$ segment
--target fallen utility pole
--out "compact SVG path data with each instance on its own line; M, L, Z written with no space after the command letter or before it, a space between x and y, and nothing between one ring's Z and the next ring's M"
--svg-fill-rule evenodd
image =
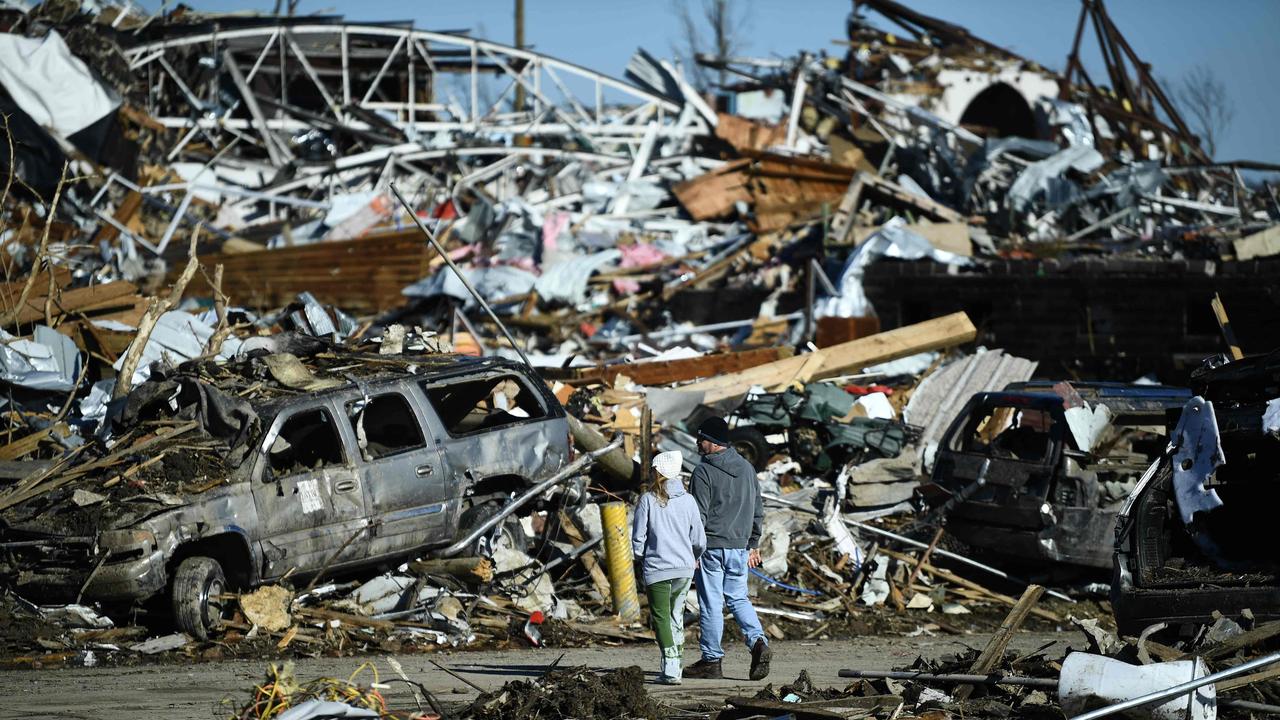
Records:
M494 322L520 357L526 366L536 371L520 346L493 310L449 256L444 248L426 226L400 192L396 184L392 183L388 186L410 217L432 246L468 291Z

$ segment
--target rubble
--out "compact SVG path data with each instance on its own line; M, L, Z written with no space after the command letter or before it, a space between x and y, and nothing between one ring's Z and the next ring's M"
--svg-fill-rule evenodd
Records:
M1278 209L1273 186L1245 184L1239 170L1263 166L1210 159L1099 2L1082 3L1081 20L1101 28L1110 88L1085 73L1078 37L1064 72L1056 73L955 26L885 0L859 0L849 21L846 57L699 58L732 80L707 99L672 65L638 49L622 80L523 48L400 24L357 24L340 17L224 14L184 6L152 15L118 5L0 10L0 104L13 150L0 203L0 379L7 391L0 416L0 609L8 618L2 662L26 667L228 657L282 657L631 642L651 637L606 532L623 521L651 453L694 446L689 430L710 413L729 417L735 447L755 465L769 512L752 591L772 637L811 640L870 630L955 636L1001 627L1008 606L1026 610L1017 622L1047 627L1110 612L1081 585L1061 582L1061 567L1111 568L1113 523L1172 432L1184 454L1216 424L1177 428L1164 421L1176 388L1126 388L1079 378L1133 379L1149 372L1175 384L1189 361L1220 351L1202 295L1221 291L1240 338L1265 343L1273 325ZM604 677L575 668L480 699L473 717L658 713L629 669ZM730 701L726 717L803 710L813 714L964 705L963 692L819 692L806 677L777 694ZM187 565L206 598L174 631L148 603L168 596L186 560L208 556L227 566ZM1207 449L1176 497L1203 513L1244 505L1202 481L1219 463ZM327 421L333 442L284 437L279 412L308 402L352 423ZM288 685L296 711L308 702L377 699L349 684L305 686L273 670L269 693ZM1051 713L1044 693L1005 698L979 689L968 711ZM1195 576L1261 587L1265 568L1221 568ZM451 489L424 500L391 481L430 477ZM399 419L379 420L382 389L407 387ZM503 375L462 389L430 384L454 371ZM297 514L329 516L322 541L302 539ZM1275 440L1274 388L1250 426ZM1005 654L995 646L981 664L930 669L991 674ZM1018 599L1033 581L1054 584L1040 605ZM767 94L773 118L733 115ZM252 563L227 559L239 531ZM151 578L145 592L123 592L124 576ZM276 526L257 533L257 509ZM119 571L142 561L152 574Z

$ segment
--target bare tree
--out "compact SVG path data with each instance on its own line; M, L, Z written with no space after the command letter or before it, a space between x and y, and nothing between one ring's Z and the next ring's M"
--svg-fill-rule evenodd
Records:
M1196 65L1184 75L1176 90L1176 99L1182 110L1190 114L1195 130L1202 137L1208 157L1215 158L1217 142L1224 134L1234 118L1234 106L1227 94L1226 87L1209 66Z
M672 7L680 23L679 44L673 44L672 50L685 63L685 74L698 89L705 91L710 89L712 78L710 71L697 63L697 55L708 55L720 61L733 56L742 50L746 44L744 39L748 13L747 1L721 0L700 0L700 2L672 0ZM715 78L718 84L723 85L726 80L726 72L720 69Z

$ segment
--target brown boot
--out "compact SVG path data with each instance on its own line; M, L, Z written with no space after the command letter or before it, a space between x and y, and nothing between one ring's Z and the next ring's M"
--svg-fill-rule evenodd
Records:
M753 681L763 680L769 674L772 652L769 646L763 638L758 638L751 651L752 659L749 674L749 678Z
M687 679L720 679L723 677L721 660L711 660L702 659L683 670L683 677Z

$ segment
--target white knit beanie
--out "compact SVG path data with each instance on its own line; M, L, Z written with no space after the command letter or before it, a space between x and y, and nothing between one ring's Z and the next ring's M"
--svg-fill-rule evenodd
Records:
M652 459L652 466L664 477L670 479L679 478L682 467L683 461L682 451L677 450L660 453Z

